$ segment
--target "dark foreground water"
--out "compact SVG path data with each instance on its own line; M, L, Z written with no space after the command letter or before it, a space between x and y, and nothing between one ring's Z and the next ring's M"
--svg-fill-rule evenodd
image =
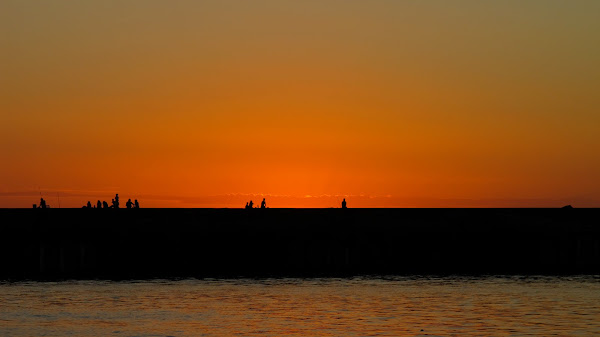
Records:
M0 283L0 336L280 336L285 335L308 336L412 336L428 335L449 336L600 336L600 277L563 277L497 277L475 278L451 277L440 278L412 277L332 279L200 280L194 279L114 282L110 281L69 281L53 283L32 282Z

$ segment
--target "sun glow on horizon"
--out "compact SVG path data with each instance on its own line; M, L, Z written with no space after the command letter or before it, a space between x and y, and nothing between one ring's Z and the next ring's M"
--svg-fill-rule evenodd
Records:
M600 146L599 133L600 42L599 2L530 1L522 4L468 1L452 4L445 2L330 1L298 3L269 0L255 2L185 1L177 5L155 1L99 2L74 3L60 0L49 3L10 0L0 4L0 15L5 31L0 62L0 207L28 207L38 201L36 190L64 194L64 206L75 207L116 194L139 196L143 207L241 207L249 195L270 195L272 207L339 207L338 196L349 196L349 207L554 207L569 203L584 207L600 206Z

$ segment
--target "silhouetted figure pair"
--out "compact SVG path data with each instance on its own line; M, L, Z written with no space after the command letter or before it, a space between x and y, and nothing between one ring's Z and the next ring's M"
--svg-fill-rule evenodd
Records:
M254 204L252 200L248 202L247 202L245 206L245 209L252 209L254 205ZM266 207L266 202L265 198L263 198L260 208L263 209L267 208Z
M342 209L346 209L347 208L347 204L345 198L344 198L341 204Z
M40 208L44 209L47 208L46 201L42 198L41 197L39 209Z
M118 209L119 207L119 196L117 193L115 197L112 201L112 208Z

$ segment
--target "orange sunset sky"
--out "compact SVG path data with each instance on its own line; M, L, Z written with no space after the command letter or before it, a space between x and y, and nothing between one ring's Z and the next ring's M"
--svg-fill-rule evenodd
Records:
M42 196L54 207L77 207L120 194L122 205L129 198L139 198L142 207L241 207L252 198L256 204L265 196L269 207L337 207L344 196L350 207L558 207L569 203L576 207L599 207L600 199L600 1L509 0L437 1L348 0L290 1L283 0L153 1L51 1L1 0L0 9L0 207L31 207Z

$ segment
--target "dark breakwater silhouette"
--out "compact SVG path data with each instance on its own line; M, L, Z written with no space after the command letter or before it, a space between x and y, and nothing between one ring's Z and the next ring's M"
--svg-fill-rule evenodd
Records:
M0 209L0 228L2 235L0 250L0 279L90 279L95 278L118 279L137 279L161 277L233 277L325 276L436 274L600 274L600 209L122 209L54 209Z

